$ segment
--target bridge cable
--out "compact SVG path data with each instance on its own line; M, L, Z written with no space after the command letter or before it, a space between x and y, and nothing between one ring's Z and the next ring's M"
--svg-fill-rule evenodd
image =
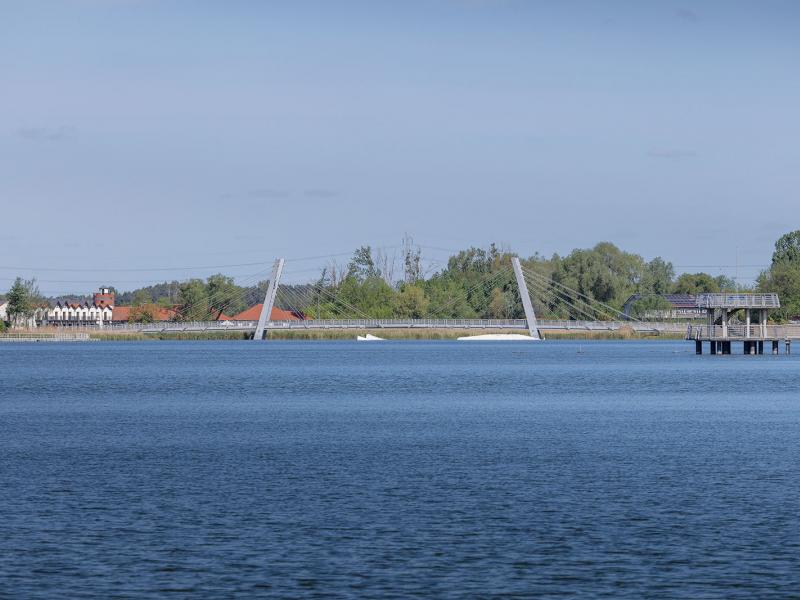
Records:
M484 276L483 280L467 288L462 288L457 291L455 296L428 314L432 316L440 315L445 309L450 307L455 304L458 300L465 300L470 307L474 308L469 301L470 295L479 288L483 288L488 284L493 282L502 275L509 275L511 271L511 266L505 266L493 274L489 277Z
M635 317L630 316L607 304L599 300L587 296L576 290L574 290L565 285L550 279L548 279L541 275L524 267L523 268L528 274L552 283L553 285L561 287L570 293L581 297L591 302L594 302L606 308L615 314L622 316L624 320L634 320L641 323L643 321Z
M554 307L559 305L566 305L590 320L597 320L597 314L591 314L579 306L573 304L563 292L564 297L559 295L559 290L552 288L540 287L532 282L530 282L534 287L535 290L540 291L544 294L546 294ZM570 311L566 312L570 317ZM526 279L526 285L528 282Z
M598 319L598 314L600 317L607 316L612 316L581 300L575 300L576 303L573 303L573 299L565 292L553 286L548 287L541 283L537 283L533 279L530 284L537 285L536 289L540 289L538 286L542 286L541 289L550 295L554 307L561 305L565 305L577 311L590 320L606 320L603 318ZM583 303L591 313L583 309L577 302Z

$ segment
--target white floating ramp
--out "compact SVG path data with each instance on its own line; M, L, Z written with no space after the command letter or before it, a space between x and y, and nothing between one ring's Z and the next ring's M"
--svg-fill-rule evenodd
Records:
M385 341L385 339L380 337L375 336L370 334L366 334L366 336L357 336L356 339L358 341Z

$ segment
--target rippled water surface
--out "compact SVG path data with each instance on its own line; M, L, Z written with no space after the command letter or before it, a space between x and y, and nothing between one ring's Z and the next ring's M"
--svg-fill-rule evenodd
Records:
M182 342L0 345L0 597L250 597L267 596L410 597L575 596L724 598L739 597L797 597L800 588L800 359L796 356L697 356L686 342L547 342L542 343L356 342Z

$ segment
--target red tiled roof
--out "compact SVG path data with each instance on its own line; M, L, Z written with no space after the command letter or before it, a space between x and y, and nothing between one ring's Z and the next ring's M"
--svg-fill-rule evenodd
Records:
M130 320L131 315L131 311L137 308L147 309L153 317L154 321L169 321L175 319L176 311L174 308L166 308L154 305L145 305L141 307L121 306L114 306L112 313L112 321L122 322Z
M232 317L231 320L240 321L257 321L259 317L264 303L260 303ZM270 320L304 320L304 316L293 312L284 310L277 307L273 307L270 316Z

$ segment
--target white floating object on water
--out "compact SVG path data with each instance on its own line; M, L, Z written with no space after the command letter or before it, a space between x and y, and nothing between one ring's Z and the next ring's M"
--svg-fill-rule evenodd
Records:
M483 335L478 335L462 337L457 338L458 341L540 341L539 339L523 334L481 334Z
M380 337L375 336L370 334L366 334L366 336L358 336L356 337L357 341L385 341L385 339Z

